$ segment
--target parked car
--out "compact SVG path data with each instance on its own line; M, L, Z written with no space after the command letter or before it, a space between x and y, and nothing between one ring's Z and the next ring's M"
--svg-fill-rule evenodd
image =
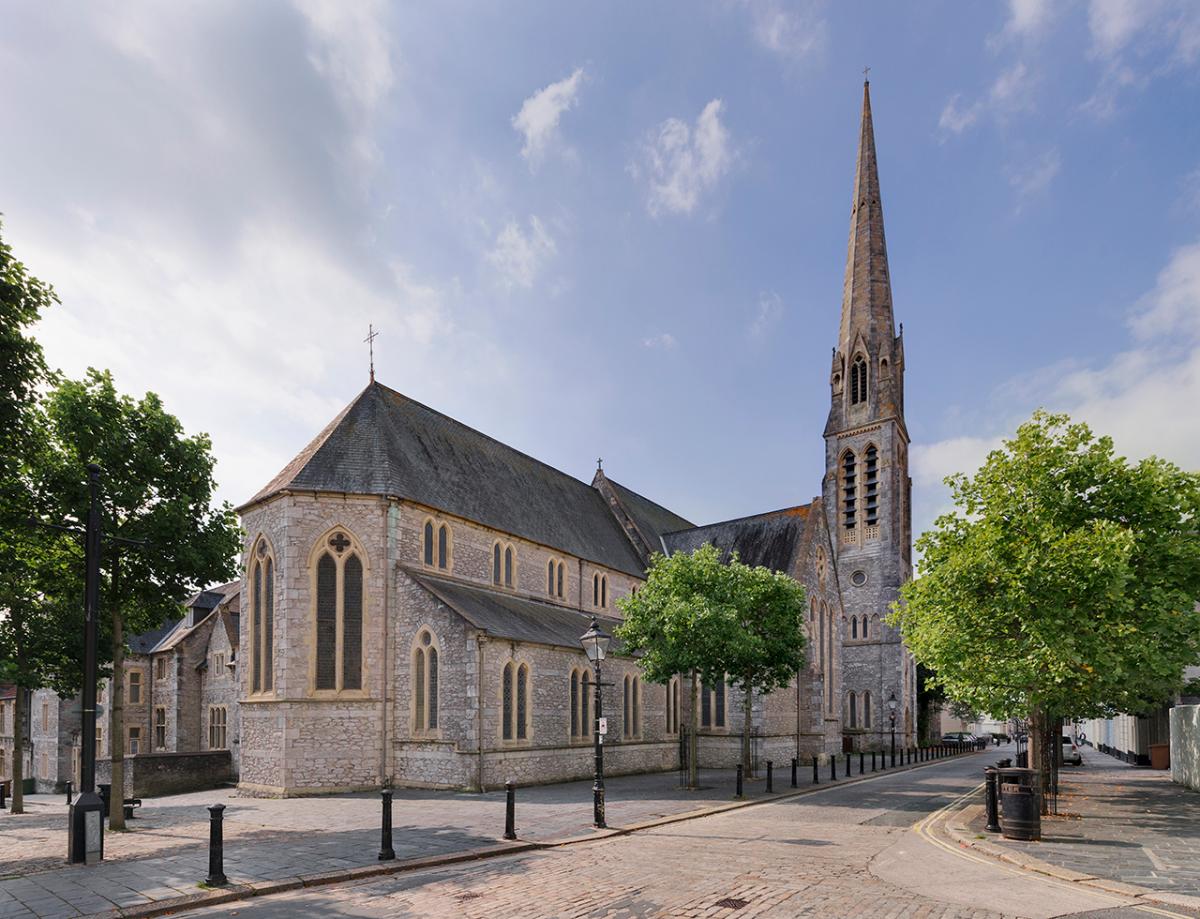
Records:
M974 735L968 732L947 732L942 737L941 742L944 744L967 743L974 741Z
M1065 735L1061 735L1062 753L1062 762L1065 764L1078 766L1082 765L1082 756L1071 737Z

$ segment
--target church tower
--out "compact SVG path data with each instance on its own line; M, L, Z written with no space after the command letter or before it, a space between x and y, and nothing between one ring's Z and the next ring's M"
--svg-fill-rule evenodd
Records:
M891 725L889 699L895 698L896 745L910 745L916 730L915 666L897 631L882 622L902 585L911 575L911 483L908 473L909 439L904 420L904 341L895 328L868 82L864 82L862 114L839 333L830 368L831 406L825 431L826 465L823 493L828 525L837 556L836 567L844 605L842 698L839 703L844 733L859 750L889 745Z

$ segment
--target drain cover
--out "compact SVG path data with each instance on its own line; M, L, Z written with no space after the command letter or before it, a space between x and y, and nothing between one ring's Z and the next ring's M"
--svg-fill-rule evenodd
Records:
M740 909L748 905L750 901L731 897L723 899L713 905L717 907L726 908L735 910Z

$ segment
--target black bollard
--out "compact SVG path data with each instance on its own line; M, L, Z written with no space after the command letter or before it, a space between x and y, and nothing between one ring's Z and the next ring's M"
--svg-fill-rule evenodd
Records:
M832 782L837 780L837 758L836 754L830 754L831 778Z
M766 793L773 793L773 761L767 759L766 766Z
M876 752L872 750L872 772L877 771L876 760Z
M736 788L735 797L739 798L743 798L743 766L739 763L736 767Z
M794 757L791 761L791 787L798 787L798 759Z
M69 807L72 802L72 793L73 787L71 781L67 781L65 784L66 788L66 803Z
M382 789L381 794L381 805L382 809L381 826L381 843L378 855L378 860L394 860L396 856L393 846L393 811L392 806L393 794L390 789Z
M222 804L216 804L208 807L210 815L209 866L208 875L204 882L209 886L225 886L229 881L223 871L223 812L226 806Z
M860 775L865 774L865 752L860 750L860 760L859 764L860 768Z
M6 806L6 802L5 800L6 796L7 782L3 781L0 781L0 810L3 810Z
M506 817L504 838L508 840L514 840L517 838L515 830L515 788L512 780L505 783L506 795Z
M849 778L852 774L852 768L851 753L846 752L845 777Z
M985 829L990 832L998 832L1002 829L999 824L998 809L998 770L994 767L985 767L986 791L985 796L986 824Z
M813 784L815 785L819 784L818 757L814 754L812 763L813 771Z

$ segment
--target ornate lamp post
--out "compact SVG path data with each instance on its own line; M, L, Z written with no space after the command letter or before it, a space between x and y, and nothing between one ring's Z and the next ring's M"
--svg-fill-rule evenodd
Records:
M596 618L593 614L589 630L579 638L589 660L594 668L595 703L594 708L594 754L595 762L593 791L594 799L594 827L599 828L606 828L605 815L605 798L603 771L602 692L601 666L609 647L612 636L604 632L599 626Z
M893 691L887 701L887 706L889 710L889 716L891 732L891 760L893 767L895 764L895 758L896 754L895 747L895 733L896 711L898 704Z

